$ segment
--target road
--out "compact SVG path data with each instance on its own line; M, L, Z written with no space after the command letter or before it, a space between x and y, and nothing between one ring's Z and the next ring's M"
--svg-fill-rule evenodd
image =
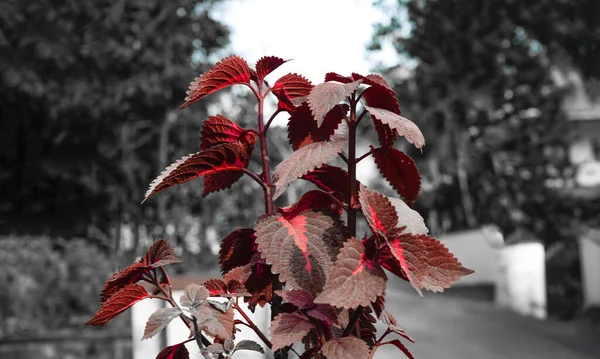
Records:
M425 297L421 298L410 288L393 283L389 283L387 299L387 309L395 316L399 323L417 343L406 343L409 349L417 359L600 359L600 332L587 329L553 321L541 321L521 316L504 309L494 307L489 303L473 301L454 297L446 297L442 294L424 293ZM400 351L390 346L383 346L375 354L375 359L404 358Z

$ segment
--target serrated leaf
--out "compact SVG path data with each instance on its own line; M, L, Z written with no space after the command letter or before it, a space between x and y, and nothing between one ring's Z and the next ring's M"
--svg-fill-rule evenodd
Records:
M330 141L322 142L316 142L305 146L301 148L279 164L275 169L273 173L275 188L274 199L280 196L287 187L296 179L321 166L330 160L338 154L344 151L345 143L345 137L338 135L334 135Z
M243 284L246 281L250 274L248 270L247 270L242 266L241 266L233 268L224 275L224 281L228 284L228 286L231 281L236 281Z
M365 109L370 113L372 117L380 121L394 130L400 135L405 137L409 143L413 144L419 149L423 147L425 143L424 137L417 125L411 121L397 114L385 109L372 107L364 105Z
M223 344L219 343L215 343L208 345L205 349L205 350L207 353L216 354L221 354L225 352L225 348L224 348Z
M353 79L347 76L344 76L334 72L328 72L330 73L326 73L324 81L327 82L333 81L340 82L345 84L353 82L356 79Z
M413 159L403 152L392 148L393 149L375 151L373 155L375 162L381 173L395 190L403 197L407 204L411 205L416 201L421 185L420 175Z
M181 305L192 310L203 305L208 298L210 294L209 290L205 287L194 283L191 283L186 286L180 300Z
M321 294L315 299L315 303L324 303L333 305L337 307L346 309L355 308L359 306L367 306L379 296L384 294L386 287L387 277L379 265L365 257L365 249L361 241L354 238L350 238L341 249L334 266L330 273L329 279Z
M280 208L279 212L288 216L294 216L300 212L309 209L321 210L335 215L339 218L341 216L343 209L332 195L318 190L314 190L305 193L300 199L299 201L287 207ZM338 200L343 200L342 198L338 198Z
M382 317L383 322L388 325L388 328L393 332L414 343L414 340L401 328L400 327L397 322L395 318L389 312L385 311L384 310Z
M416 211L412 209L402 200L398 198L386 197L394 207L396 211L397 219L398 217L397 227L405 227L404 230L405 233L419 234L427 234L429 231L422 216Z
M449 287L455 282L463 276L473 273L473 271L464 267L449 251L442 243L437 240L426 235L412 235L408 233L403 233L403 229L401 228L390 232L386 237L391 252L399 262L408 279L415 290L422 296L421 288L436 292L440 292Z
M249 350L258 352L262 354L264 354L264 350L260 344L251 340L241 340L241 341L237 343L234 349L234 352L240 350Z
M362 98L368 106L385 109L399 115L401 114L400 107L394 92L389 90L383 86L374 85L364 90ZM389 148L393 148L394 142L397 137L397 133L388 126L376 119L373 119L373 121L381 147L385 149Z
M399 339L396 339L391 341L388 343L395 346L399 349L410 359L415 359L414 357L406 347Z
M245 130L224 116L220 115L212 116L203 122L200 139L201 143L199 149L204 150L219 144L233 142L240 139Z
M393 95L395 93L391 86L387 82L383 77L377 74L371 74L364 76L356 73L352 73L352 80L362 79L364 84L377 87L378 86L384 89Z
M298 312L294 312L292 313L281 313L275 317L271 324L270 335L271 333L272 350L274 351L292 345L301 340L315 327L306 316Z
M227 273L232 269L239 266L243 266L249 263L256 250L254 229L250 228L243 228L235 230L223 239L219 253L219 261L221 265L221 269L222 273Z
M263 306L273 298L273 288L278 285L279 281L278 276L272 273L271 266L266 264L265 260L260 258L260 253L256 253L252 261L247 266L251 272L249 277L244 284L247 290L252 295L249 297L245 297L244 300L248 305L249 309L253 312L257 304Z
M345 104L335 106L326 114L322 125L319 127L315 121L311 112L307 104L303 104L295 109L290 116L288 123L288 139L294 151L310 143L325 141L329 140L339 126L350 107Z
M397 227L398 217L396 210L389 200L389 198L373 190L369 190L365 187L361 185L359 192L359 203L360 201L362 211L373 233L384 235L389 231Z
M164 348L157 356L156 359L189 359L189 353L183 342L175 345Z
M342 194L344 198L344 202L349 196L349 177L346 171L338 167L325 164L320 167L313 170L302 176L301 178L314 184L319 188L327 192L336 192Z
M323 345L322 350L323 355L328 359L364 359L369 357L370 350L367 344L363 341L355 337L343 337L345 338L333 339L328 341Z
M288 302L296 306L300 309L304 309L313 306L313 296L308 292L304 290L300 289L294 289L292 290L280 290L276 291L276 294L282 297L284 301Z
M314 295L318 294L326 283L332 263L345 237L345 231L340 221L323 212L307 210L293 217L287 217L279 213L262 217L258 222L255 228L258 248L266 262L272 265L272 272L279 275L280 281L287 282L290 287L294 289L302 288Z
M105 301L95 314L85 325L98 326L102 326L136 303L148 297L148 294L144 288L137 284L128 284Z
M209 117L209 120L204 121L201 136L201 143L200 148L204 150L217 145L226 143L230 143L238 141L246 146L245 166L247 166L253 149L255 144L256 133L245 130L223 116L219 115ZM229 188L243 176L243 172L239 171L227 171L223 172L206 174L204 178L204 187L202 196L205 197L209 194L217 191Z
M142 339L148 339L159 333L161 331L175 318L182 314L181 309L174 307L170 308L161 308L155 311L149 318L147 322L144 330L144 334Z
M151 269L146 266L140 262L135 262L130 266L116 273L114 273L106 283L101 293L101 302L103 303L120 290L129 284L134 284L142 279L144 273L148 273Z
M205 331L212 336L218 337L223 340L231 339L234 327L234 314L233 307L230 307L224 311L218 309L211 306L203 306L193 311L192 313L197 319L199 328Z
M270 73L289 60L284 60L281 58L273 56L264 56L257 61L255 67L256 71L259 81L261 81Z
M249 84L252 71L245 60L237 56L231 56L218 63L210 70L200 77L196 78L190 85L185 100L186 101L180 108L184 108L199 100L207 95L234 84Z
M140 262L144 265L155 268L161 266L181 262L181 260L176 257L174 249L170 245L167 240L161 239L154 242Z
M144 201L154 194L164 190L172 186L177 185L208 174L219 173L225 171L242 171L246 164L248 153L246 145L238 141L230 143L226 143L214 146L206 150L186 156L171 165L164 171L151 183L149 188L145 195Z
M353 93L359 86L362 82L362 80L358 80L347 84L342 84L330 82L326 82L318 85L313 88L307 98L307 101L318 127L320 127L324 121L326 115L331 109Z
M233 350L234 350L234 346L235 344L233 339L226 339L223 344L225 351L230 352Z
M221 280L217 279L208 279L204 284L204 285L208 291L210 297L219 297L223 295L227 294L227 286L225 282Z
M278 79L272 87L271 91L278 99L278 109L286 111L293 111L298 104L294 104L294 99L302 98L308 95L313 87L312 83L302 76L294 73L285 75Z
M317 304L312 308L306 311L306 314L311 317L325 322L331 325L337 326L339 324L337 312L335 308L328 304Z
M368 190L362 185L359 191L359 199L363 213L373 232L382 235L398 227L404 227L405 232L416 234L424 234L429 232L423 219L420 214L409 207L400 199L385 196L373 190Z

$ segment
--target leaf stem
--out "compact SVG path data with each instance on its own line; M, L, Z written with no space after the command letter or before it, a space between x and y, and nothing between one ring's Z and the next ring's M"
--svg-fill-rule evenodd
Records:
M341 159L347 164L349 163L348 158L342 153L340 153L338 154Z
M271 179L270 166L268 151L268 147L266 137L266 133L264 121L264 97L258 97L258 112L257 116L258 128L259 134L258 132L261 150L261 159L263 171L263 179L264 187L263 185L264 194L265 210L266 214L270 214L274 212L274 208ZM259 84L259 92L261 89L261 84Z
M248 316L241 308L236 302L233 307L239 312L246 321L248 326L253 330L268 347L270 349L272 348L272 344L271 342L254 323Z
M379 148L374 148L372 149L358 158L356 159L356 163L358 163L365 158L374 153L379 151L381 149Z
M265 126L262 131L266 133L275 117L281 112L281 109L277 109L271 116L267 122Z
M368 111L367 110L363 110L363 111L359 116L356 121L357 125L360 122Z
M363 311L363 307L359 306L354 312L351 318L350 318L349 322L342 335L342 337L344 337L348 336L355 326Z
M250 177L262 187L266 190L266 185L264 181L257 175L253 172L247 169L248 168L243 168L242 171Z
M358 197L356 181L356 106L355 95L354 93L350 99L350 113L348 141L348 157L347 161L349 178L349 198L347 200L348 205L347 220L349 234L352 238L356 236L356 210L358 201Z

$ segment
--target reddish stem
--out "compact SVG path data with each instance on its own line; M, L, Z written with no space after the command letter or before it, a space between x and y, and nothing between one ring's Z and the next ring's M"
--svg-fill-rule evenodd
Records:
M234 304L234 309L236 309L242 316L246 321L246 325L252 329L268 347L270 349L272 348L272 344L270 341L247 315L237 304Z
M365 158L374 153L380 150L380 148L375 148L360 156L360 157L356 159L356 163L358 163Z
M356 181L356 106L355 95L353 94L350 100L350 113L348 142L349 140L348 149L348 159L347 157L349 180L349 187L350 191L348 201L347 223L348 225L349 234L352 238L356 236L356 210L358 206L358 197Z
M261 159L263 170L263 179L264 187L263 185L264 194L265 210L266 214L270 214L274 212L274 206L272 192L272 188L270 166L266 136L266 128L263 120L264 116L264 97L259 95L258 100L258 132L261 150ZM261 92L261 86L259 83L259 92Z

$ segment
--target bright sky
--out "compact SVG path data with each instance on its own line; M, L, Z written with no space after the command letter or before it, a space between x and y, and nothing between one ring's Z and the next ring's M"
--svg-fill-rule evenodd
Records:
M391 65L398 63L397 53L390 47L377 54L367 54L366 47L373 33L373 24L382 21L389 20L389 16L372 5L370 0L306 0L300 1L278 0L231 0L216 4L215 18L228 25L232 31L230 51L245 58L251 64L264 55L271 55L293 60L281 67L269 77L275 79L289 72L296 72L303 75L316 84L322 82L325 74L332 71L347 75L353 72L368 74L379 60L384 64Z

